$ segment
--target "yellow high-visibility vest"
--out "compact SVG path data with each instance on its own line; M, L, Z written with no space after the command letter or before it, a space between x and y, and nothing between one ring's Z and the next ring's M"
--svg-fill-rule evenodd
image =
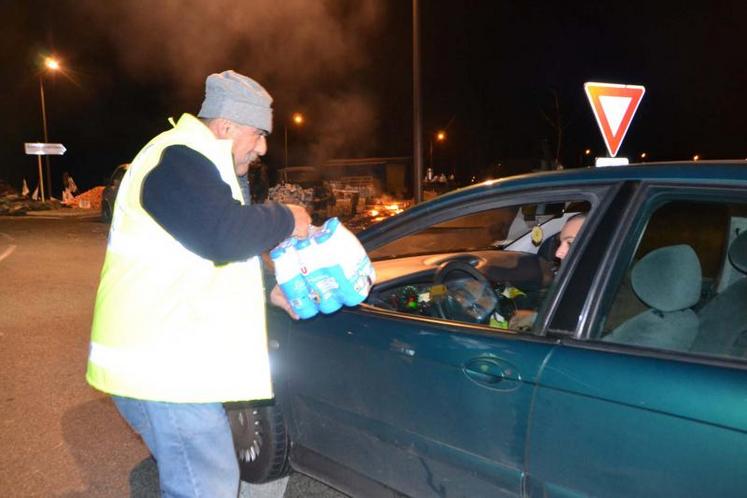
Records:
M144 177L158 164L164 148L173 145L186 145L207 157L217 168L223 181L229 185L234 198L243 202L231 155L232 140L217 140L210 130L192 115L184 114L172 129L160 134L142 149L133 161L121 183L116 200L105 260L96 299L86 380L94 387L107 393L139 399L172 402L221 402L272 398L272 392L267 345L263 286L259 258L219 265L188 250L153 220L140 204Z

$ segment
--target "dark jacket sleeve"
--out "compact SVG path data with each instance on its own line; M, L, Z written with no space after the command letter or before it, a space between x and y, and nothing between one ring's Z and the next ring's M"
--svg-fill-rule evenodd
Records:
M281 204L271 203L252 205L243 205L232 197L230 187L222 179L217 169L210 160L198 152L184 145L176 145L165 148L158 164L146 177L143 183L141 202L144 209L170 234L189 250L200 256L218 263L244 260L270 249L292 234L294 220L290 210Z

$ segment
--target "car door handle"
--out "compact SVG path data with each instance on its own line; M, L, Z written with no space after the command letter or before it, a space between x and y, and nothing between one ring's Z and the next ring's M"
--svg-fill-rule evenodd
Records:
M512 389L516 387L516 381L521 380L515 367L505 361L495 358L476 358L467 362L464 366L464 372L470 379L479 384L501 389Z

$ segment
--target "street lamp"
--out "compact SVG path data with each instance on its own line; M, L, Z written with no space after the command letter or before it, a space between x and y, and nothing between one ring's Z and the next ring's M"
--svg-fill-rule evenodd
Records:
M284 181L287 181L288 155L288 125L287 121L284 125L284 168L283 173ZM290 118L290 122L296 126L300 126L304 124L305 119L302 113L298 112L293 112Z
M693 162L694 161L698 161L700 159L700 155L696 154L692 157Z
M44 142L49 143L48 136L46 110L44 89L43 80L44 74L43 72L39 74L40 94L41 105L43 124ZM55 72L61 69L59 61L52 57L46 57L44 61L44 66L48 71ZM52 195L51 182L51 172L50 168L49 155L45 155L46 170L47 178L47 189L51 198ZM40 180L40 189L42 200L44 200L44 186L41 178Z
M646 152L642 152L640 155L641 162L642 161L646 160L647 154Z
M446 132L443 130L439 130L430 138L429 147L429 166L432 172L433 168L433 138L435 138L437 142L444 142L446 139Z

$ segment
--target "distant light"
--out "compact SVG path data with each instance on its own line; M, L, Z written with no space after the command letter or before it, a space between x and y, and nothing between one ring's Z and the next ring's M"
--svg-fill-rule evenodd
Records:
M59 61L51 57L47 57L44 62L45 66L49 69L53 71L56 71L60 69L60 66Z
M694 160L692 161L698 161L700 158L701 157L697 154L695 154L692 159Z
M643 159L645 159L647 157L647 153L645 152L644 152L640 154L640 158Z
M584 152L587 156L591 154L591 149L586 148Z
M304 115L298 112L296 112L292 114L291 119L294 124L299 125L303 124L304 120Z
M436 135L436 139L440 142L445 140L446 138L446 132L442 130L440 131L438 131Z

